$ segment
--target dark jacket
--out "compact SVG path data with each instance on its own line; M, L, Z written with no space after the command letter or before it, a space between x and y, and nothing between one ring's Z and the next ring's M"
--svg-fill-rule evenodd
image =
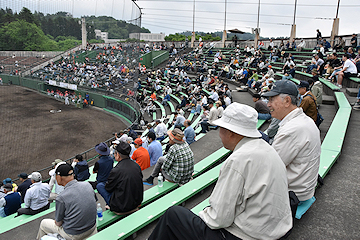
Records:
M21 197L19 193L15 192L8 194L3 198L5 198L6 204L4 207L4 211L7 217L8 216L12 214L17 212L17 211L21 206Z
M77 163L74 168L75 178L76 180L80 181L84 181L90 178L89 168L87 162L85 160Z
M110 172L113 168L113 164L114 160L110 156L106 155L108 156L100 156L99 160L95 163L93 170L95 172L97 172L97 182L106 182L108 178Z
M17 193L18 191L21 195L21 201L23 204L25 196L27 189L29 189L31 184L32 184L31 180L30 179L26 179L25 181L18 186Z
M122 213L130 211L138 207L142 203L143 199L143 183L142 179L143 177L140 166L129 158L120 161L111 171L107 182L105 186L106 191L113 193L110 200L110 210L115 212Z

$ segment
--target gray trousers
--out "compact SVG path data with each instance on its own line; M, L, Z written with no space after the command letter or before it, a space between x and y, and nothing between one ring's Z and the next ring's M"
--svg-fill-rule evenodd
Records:
M152 178L158 177L159 173L161 172L164 178L164 180L166 179L172 181L174 180L167 174L163 171L161 171L161 168L166 158L163 156L161 156L157 161L152 172L150 176L154 177Z

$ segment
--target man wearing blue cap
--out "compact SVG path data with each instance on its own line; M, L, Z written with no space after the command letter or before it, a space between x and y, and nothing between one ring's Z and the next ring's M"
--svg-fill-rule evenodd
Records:
M25 196L26 192L30 187L31 183L31 179L29 179L27 174L23 172L24 173L19 174L18 176L20 181L22 182L18 187L16 191L20 193L21 195L21 201L23 204Z
M284 163L287 170L288 185L289 191L295 192L300 202L313 199L312 202L315 201L314 196L315 189L317 182L321 149L320 134L319 130L312 119L305 115L302 108L297 108L298 96L298 90L296 86L292 81L285 80L275 82L271 91L267 92L262 96L269 97L268 108L269 106L272 117L280 120L278 132L275 136L272 145L279 155Z

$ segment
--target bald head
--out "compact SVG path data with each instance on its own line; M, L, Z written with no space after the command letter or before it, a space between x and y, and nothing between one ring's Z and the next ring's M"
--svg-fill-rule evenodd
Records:
M187 127L191 125L191 124L190 120L185 120L184 122L184 126Z

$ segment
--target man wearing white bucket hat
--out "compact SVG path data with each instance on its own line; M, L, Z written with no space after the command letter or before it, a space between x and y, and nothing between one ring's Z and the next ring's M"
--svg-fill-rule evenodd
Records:
M149 239L273 239L278 239L285 235L292 227L292 217L290 208L286 172L284 164L274 149L261 139L256 127L257 121L257 111L251 107L238 103L232 103L224 110L222 118L215 120L214 124L220 126L219 135L225 148L234 151L222 165L217 183L209 199L210 205L196 215L185 208L176 206L169 208L159 222Z

